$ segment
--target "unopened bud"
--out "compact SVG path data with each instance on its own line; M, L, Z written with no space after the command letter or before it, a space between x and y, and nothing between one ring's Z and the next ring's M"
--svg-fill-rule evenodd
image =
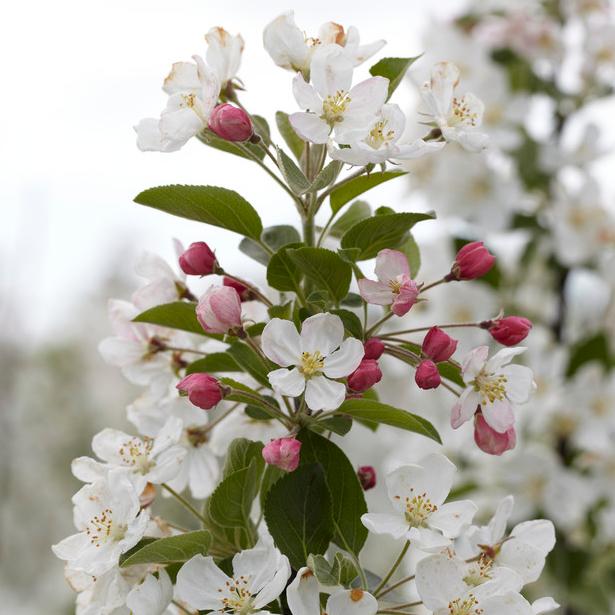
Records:
M190 401L193 405L206 410L213 408L220 402L223 397L223 390L218 380L210 375L202 373L193 373L183 378L175 387L180 391L187 394Z
M432 327L428 332L423 341L422 348L422 352L429 358L436 363L448 360L454 353L457 347L458 341L451 337L441 329L437 327Z
M300 461L300 452L302 443L294 437L286 437L277 439L271 441L265 445L262 451L262 455L266 463L280 468L288 472L292 472L297 469Z
M228 103L223 103L214 108L209 119L209 128L218 136L228 141L241 142L249 140L254 133L252 122L249 115L242 109L234 106Z
M214 273L217 266L217 261L214 253L205 242L194 242L189 247L179 258L179 264L182 271L188 275L208 275Z
M350 389L356 392L363 392L369 389L381 380L382 374L377 361L373 359L363 359L356 370L348 376L347 382Z
M471 242L462 247L458 252L450 274L446 279L453 280L472 280L484 276L493 266L495 262L495 258L484 245L483 242Z
M415 373L415 383L422 389L430 389L437 388L441 383L441 376L435 363L430 360L424 360L418 366Z
M375 487L377 478L375 469L371 466L362 466L358 468L357 475L364 491L370 490Z

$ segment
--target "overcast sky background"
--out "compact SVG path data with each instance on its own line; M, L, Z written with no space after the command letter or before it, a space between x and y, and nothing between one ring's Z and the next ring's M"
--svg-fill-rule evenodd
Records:
M159 87L173 62L206 52L203 35L212 26L222 25L232 33L241 32L247 42L240 73L248 89L244 99L250 111L266 115L271 124L275 109L291 111L297 108L291 94L291 73L276 68L262 47L262 29L271 19L292 6L288 1L238 2L135 0L55 0L51 2L20 0L0 25L0 44L4 84L0 118L0 315L6 328L34 343L70 329L74 309L84 294L96 290L122 247L130 246L135 254L146 248L172 259L171 237L187 242L209 239L227 265L246 263L236 249L239 237L132 204L132 198L144 188L168 183L211 184L235 188L257 208L265 224L297 221L295 212L282 191L252 163L227 156L193 141L175 154L142 154L136 147L132 127L143 116L157 116L167 100ZM420 33L432 17L450 15L463 4L458 0L420 0L383 3L315 0L295 7L298 24L311 34L327 19L359 27L363 41L387 38L386 56L413 56L423 52ZM405 186L400 184L379 188L377 204L400 205ZM394 100L403 105L410 95L409 88ZM368 63L357 72L357 80L366 76ZM131 259L124 259L120 266L132 269Z

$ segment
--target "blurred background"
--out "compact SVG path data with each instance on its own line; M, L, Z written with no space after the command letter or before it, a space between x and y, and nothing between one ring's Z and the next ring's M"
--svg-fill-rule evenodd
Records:
M88 453L92 435L107 425L126 429L125 408L139 393L96 351L99 340L111 333L105 313L109 297L128 298L140 282L133 265L143 251L156 252L174 266L173 237L185 243L214 239L196 224L135 205L131 199L145 187L170 183L207 183L236 188L258 209L265 225L298 222L283 192L252 164L206 147L194 139L174 155L139 153L132 128L141 117L157 115L166 100L160 86L172 63L204 52L203 34L214 25L242 34L246 42L240 74L247 85L243 105L272 122L274 110L294 111L289 74L275 67L262 47L262 28L282 11L295 7L297 23L312 33L326 20L357 26L364 41L386 38L385 56L422 56L394 98L409 115L409 137L421 135L417 90L435 61L455 60L462 72L461 92L472 91L486 103L485 128L493 142L486 154L471 155L450 145L442 154L408 165L408 179L381 186L368 198L399 210L435 209L440 220L417 228L416 236L422 252L421 280L433 280L450 266L457 239L480 238L498 253L500 267L483 285L439 289L415 319L429 323L490 318L502 308L534 319L526 361L536 372L538 395L523 411L519 449L496 460L474 450L469 433L453 433L445 424L451 401L439 393L417 395L409 386L410 376L393 363L383 399L407 396L407 406L441 422L447 452L463 469L463 488L490 508L508 491L516 494L518 520L544 515L555 521L561 538L540 591L552 592L570 614L615 614L615 380L612 374L615 321L614 287L615 111L615 32L612 3L600 0L465 2L453 0L376 3L316 0L304 6L270 0L266 3L138 0L24 2L16 3L0 26L5 92L1 105L0 176L0 465L0 601L3 611L19 614L74 612L73 595L64 582L62 566L48 547L72 531L70 498L79 485L69 471L71 458ZM358 464L373 463L382 469L419 458L430 446L416 438L407 442L382 429L382 448L365 456L359 427L352 440L351 457ZM237 251L237 236L216 229L216 252L227 268L263 283L264 270ZM377 570L387 550L372 543L368 554ZM379 488L370 493L370 507L378 509L383 495ZM462 339L462 351L485 340L468 335Z

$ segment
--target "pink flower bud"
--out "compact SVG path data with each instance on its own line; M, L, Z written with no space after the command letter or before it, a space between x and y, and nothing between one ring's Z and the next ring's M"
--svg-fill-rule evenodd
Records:
M475 442L480 449L485 452L492 455L501 455L508 450L513 449L516 445L516 432L514 426L510 427L505 433L499 433L490 427L483 417L482 412L478 411L475 415L474 430L474 436Z
M241 302L253 300L255 298L253 293L250 288L234 279L225 276L223 279L223 286L234 288L238 292Z
M208 275L214 273L217 266L217 261L214 253L205 242L194 242L189 247L179 258L179 265L183 272L189 275Z
M292 472L297 469L300 459L300 452L302 443L294 437L285 437L273 440L264 446L262 453L264 459L267 464L276 466L288 472Z
M375 487L377 478L375 469L371 466L362 466L358 468L357 475L364 491L366 491Z
M196 314L198 320L205 331L211 333L226 333L241 327L241 301L239 295L235 289L227 286L211 286L200 299L196 308Z
M394 294L394 299L390 310L397 316L403 316L408 312L417 301L420 289L416 282L407 276L403 276L403 280L400 285L398 290Z
M363 392L369 389L381 380L382 374L377 361L373 359L363 359L356 370L348 376L347 382L350 389L356 392Z
M424 360L418 366L415 373L415 383L422 389L430 389L437 388L441 383L441 376L435 363L430 360Z
M438 362L447 361L454 353L457 347L458 341L451 337L441 329L437 327L432 327L428 332L423 340L422 349L423 353L433 361Z
M364 344L364 359L372 359L377 360L381 357L384 352L385 348L384 343L378 338L369 338Z
M252 122L248 114L242 109L227 103L223 103L214 108L209 119L209 128L217 135L223 139L236 142L246 141L250 139L254 132Z
M462 247L458 252L450 274L447 279L454 280L469 280L481 277L487 273L492 267L495 261L495 257L487 250L482 242L471 242Z
M488 327L489 332L494 339L501 344L507 346L515 346L526 338L533 326L531 321L524 317L510 316L491 321Z
M190 401L193 405L206 410L211 409L219 403L223 397L223 390L218 380L210 375L202 373L193 373L183 378L176 386L177 389L187 394Z

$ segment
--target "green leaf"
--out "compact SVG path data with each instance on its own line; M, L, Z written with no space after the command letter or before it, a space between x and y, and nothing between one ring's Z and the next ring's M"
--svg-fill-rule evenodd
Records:
M301 243L301 238L298 232L293 226L287 225L277 225L265 228L261 236L262 242L269 246L273 252L286 245L292 243ZM243 238L238 247L242 252L267 267L270 259L270 254L257 242L248 238Z
M384 58L371 67L369 71L372 76L381 76L389 79L389 84L387 101L399 85L403 79L408 69L420 56L412 58L396 58L392 57Z
M404 410L373 400L367 399L348 399L340 406L336 412L343 414L347 414L355 418L362 419L395 427L420 434L441 443L440 437L436 429L428 420Z
M353 307L355 308L363 306L363 300L360 295L356 293L350 292L346 296L342 301L342 305L349 307Z
M277 149L277 159L278 165L290 189L297 195L302 195L310 189L310 183L302 171L297 165L279 146Z
M333 212L336 213L344 205L361 194L384 182L406 175L408 173L401 171L386 171L372 173L355 178L333 190L330 196L330 205Z
M461 375L461 368L453 364L447 362L443 362L437 364L438 369L441 376L446 379L463 388L467 387Z
M331 416L321 420L316 420L308 425L310 428L318 433L323 433L330 431L338 435L343 436L347 434L352 429L352 418L346 415L340 415L338 416Z
M146 564L168 564L185 562L198 554L207 554L213 538L208 530L197 530L174 536L158 539L148 543L121 562L121 567Z
M337 178L343 166L342 162L337 160L333 160L322 169L310 186L309 192L317 191L327 187Z
M340 317L344 325L346 331L350 336L361 340L363 337L363 327L359 318L355 313L348 310L340 309L338 310L332 310L332 313Z
M264 513L267 526L278 548L288 557L293 568L298 569L306 564L309 554L321 554L325 552L332 538L334 530L333 525L331 496L327 487L323 467L316 462L308 465L304 464L295 471L280 479L271 487L265 505Z
M583 365L589 362L595 361L600 363L608 369L612 366L612 361L610 355L609 345L607 336L601 332L587 339L582 340L572 347L566 374L568 378L572 377Z
M302 247L302 243L292 243L282 247L272 256L267 268L267 282L271 287L284 292L294 292L297 294L301 293L301 283L303 276L301 269L289 255L288 250Z
M237 381L227 377L224 377L219 379L222 384L233 388L234 392L226 396L225 400L255 405L261 408L273 416L273 412L271 408L268 404L267 398L263 396L258 392L243 384Z
M434 218L433 214L419 213L395 213L376 216L360 221L344 234L341 240L341 248L359 248L361 252L357 260L366 260L375 257L379 251L385 248L397 248L405 238L407 231L413 227L418 222Z
M170 214L220 227L257 240L260 238L263 229L261 220L256 210L242 197L235 191L219 187L211 186L168 185L149 189L142 192L135 197L134 202L163 211Z
M223 479L235 472L249 467L252 461L255 460L258 479L260 481L265 468L265 463L262 456L263 442L251 441L245 438L236 438L231 443L228 449L223 472Z
M294 130L289 120L289 115L281 111L277 111L275 116L278 129L281 135L297 160L300 160L305 147L305 143Z
M225 352L219 352L217 353L212 353L205 357L189 364L186 369L186 375L194 373L207 373L230 372L240 372L242 369L232 356Z
M266 500L270 490L276 482L288 474L284 470L272 465L266 465L261 484L260 495L260 502L261 510L264 510Z
M408 259L412 278L416 278L420 269L421 261L420 249L413 236L409 233L408 233L405 240L398 249L404 253Z
M352 276L352 268L340 256L333 252L323 248L306 247L295 249L289 249L288 254L305 275L315 283L317 289L327 291L331 297L338 302L345 297L348 292Z
M221 335L214 336L205 332L196 317L195 311L196 307L195 303L185 302L174 302L156 306L145 311L140 314L133 319L134 322L141 322L153 324L172 329L177 329L211 337L222 339Z
M262 160L266 154L263 148L249 142L245 142L240 145L218 137L211 129L206 129L197 134L197 138L203 143L213 148L250 160L252 158L245 152L243 148L247 148L255 157ZM251 115L256 133L268 140L270 136L270 130L267 122L263 117L256 115Z
M322 554L310 554L307 559L307 566L311 569L319 583L325 586L329 586L330 587L338 585L339 581L337 576L333 570L333 566Z
M360 518L367 510L363 491L358 479L354 468L342 450L331 441L309 430L302 430L297 437L302 442L301 457L301 464L320 463L324 469L326 482L332 497L332 513L335 530L333 541L339 546L347 551L358 554L366 540L368 532L361 522Z
M249 346L241 341L237 341L232 343L226 351L235 361L241 367L263 386L269 387L269 382L267 376L269 372L276 368L268 360L264 358Z
M329 235L340 239L350 228L360 221L370 217L372 213L370 205L366 201L358 200L351 204L347 211L343 214L329 230Z
M335 554L332 570L333 574L336 576L339 584L345 587L350 587L353 581L360 575L356 565L353 560L346 555L340 552Z

